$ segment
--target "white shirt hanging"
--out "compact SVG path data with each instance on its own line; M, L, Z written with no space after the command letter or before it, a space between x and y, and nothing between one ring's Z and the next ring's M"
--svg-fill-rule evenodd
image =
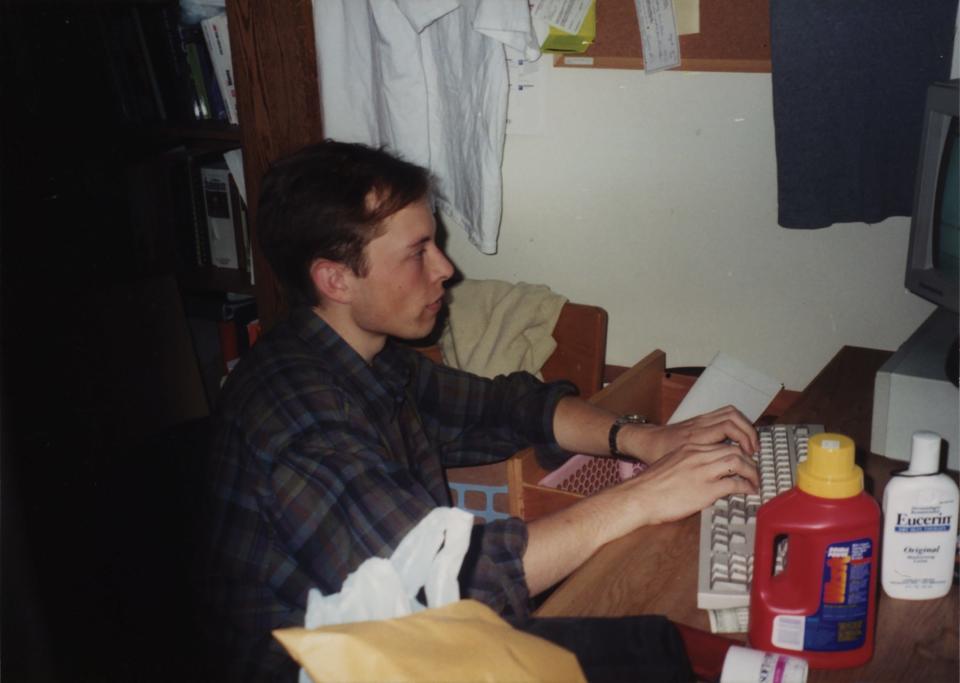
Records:
M508 90L505 44L526 53L530 60L539 55L526 0L313 0L314 17L325 136L338 140L384 146L405 159L429 168L437 178L437 209L464 229L472 243L484 253L496 253L502 205L501 169Z

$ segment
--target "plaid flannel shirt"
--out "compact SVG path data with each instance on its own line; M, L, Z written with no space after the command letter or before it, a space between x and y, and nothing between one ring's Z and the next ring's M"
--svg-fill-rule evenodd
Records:
M434 507L451 505L443 468L499 461L528 445L538 445L542 457L558 466L567 455L555 443L551 424L557 401L577 390L569 383L544 384L525 372L489 380L435 364L411 349L390 340L370 366L309 308L299 308L249 351L224 386L218 411L208 502L205 572L200 587L237 674L267 679L292 664L270 637L272 628L302 625L308 589L317 587L324 595L339 591L345 577L371 556L388 557L405 534ZM513 518L477 526L460 577L463 595L484 601L505 616L525 616L529 600L521 559L528 539L523 521Z

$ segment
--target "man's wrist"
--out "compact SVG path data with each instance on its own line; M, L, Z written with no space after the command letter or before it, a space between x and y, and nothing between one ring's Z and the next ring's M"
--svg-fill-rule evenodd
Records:
M629 414L619 417L614 421L609 430L608 439L609 450L612 457L625 458L634 458L619 447L619 438L621 430L627 425L645 424L647 421L645 417L637 414Z

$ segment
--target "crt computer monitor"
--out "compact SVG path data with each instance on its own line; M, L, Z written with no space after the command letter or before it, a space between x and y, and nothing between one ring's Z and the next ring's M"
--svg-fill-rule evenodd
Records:
M958 294L960 290L960 201L958 194L960 187L960 148L958 144L958 80L933 84L928 90L917 173L906 275L906 287L912 292L953 313L958 313Z
M958 85L955 81L935 83L928 90L917 173L906 276L907 289L937 305L936 309L881 367L876 374L871 432L871 452L906 461L910 458L912 434L920 429L934 431L944 438L948 468L960 470L960 388L958 321L958 261L958 237L960 233L960 207L958 201L960 162L958 143Z

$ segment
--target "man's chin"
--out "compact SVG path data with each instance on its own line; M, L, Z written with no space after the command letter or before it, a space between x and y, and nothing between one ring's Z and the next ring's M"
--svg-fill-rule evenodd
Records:
M393 335L398 338L407 341L416 341L423 340L434 335L438 331L437 316L429 316L431 317L422 319L415 324L410 325L408 329L403 330L402 334Z

